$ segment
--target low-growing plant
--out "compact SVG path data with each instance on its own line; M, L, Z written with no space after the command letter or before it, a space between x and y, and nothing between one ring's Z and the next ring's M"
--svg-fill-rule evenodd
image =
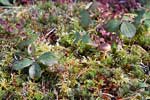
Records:
M149 20L150 19L149 14L150 12L149 11L145 12L146 11L141 10L139 14L139 12L134 14L130 13L128 14L124 14L124 16L119 20L115 19L113 20L109 20L108 23L103 27L105 27L107 31L112 32L114 32L121 33L127 37L131 38L135 36L136 33L138 33L138 28L142 26L149 27L149 25L147 23Z
M58 63L56 56L51 52L46 52L38 56L35 55L36 49L34 43L34 42L36 39L36 37L33 37L29 39L21 42L22 43L19 43L20 52L16 52L14 55L15 60L13 64L13 69L16 70L22 70L27 67L29 68L29 73L28 71L30 78L35 79L37 79L41 77L42 72L42 68L40 67L44 67L40 64L42 64L46 66L53 66L53 65Z

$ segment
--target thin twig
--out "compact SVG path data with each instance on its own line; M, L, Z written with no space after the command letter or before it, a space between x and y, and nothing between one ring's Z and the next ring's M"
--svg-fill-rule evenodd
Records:
M112 95L107 93L103 93L101 94L106 95L112 98L114 98L116 97Z

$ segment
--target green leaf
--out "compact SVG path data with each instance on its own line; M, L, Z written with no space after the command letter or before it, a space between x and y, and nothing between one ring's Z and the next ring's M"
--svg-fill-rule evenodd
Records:
M82 26L85 27L89 27L87 26L91 23L91 19L88 11L84 10L83 9L80 13L81 18L80 21Z
M90 43L91 41L90 37L87 33L83 35L82 38L82 42L85 43Z
M121 29L120 29L122 33L123 34L127 37L131 38L135 36L136 31L136 27L132 24L128 22L123 22L121 25Z
M138 26L141 22L144 14L145 12L145 10L138 10L137 12L136 10L137 16L136 15L135 20L134 24Z
M33 43L32 39L27 39L29 40L25 40L19 43L18 46L20 49L23 49L28 46L32 43Z
M38 35L31 35L31 38L30 38L19 43L18 46L20 49L25 49L23 48L27 47L35 41L38 37Z
M146 7L148 9L150 9L150 5L149 7L150 3L150 0L145 0L146 2L145 8Z
M143 16L144 20L150 19L150 12L145 12Z
M131 19L130 17L125 15L125 16L122 17L122 20L129 21L131 21L132 17Z
M8 1L10 0L0 0L0 3L6 6L11 6L12 4Z
M149 29L150 27L150 20L145 20L144 23Z
M39 62L45 65L50 66L51 66L58 63L58 62L54 54L50 52L45 52L47 53L42 54L38 59Z
M139 87L142 88L148 87L148 85L144 82L139 82Z
M109 32L114 32L118 31L119 27L121 23L119 20L116 19L112 20L108 21L108 22L105 27Z
M41 69L39 65L40 64L34 63L33 63L31 67L29 69L29 74L30 78L35 79L37 79L41 77Z
M13 69L16 70L20 70L31 65L33 62L34 61L27 58L24 58L24 59L20 61L16 61L13 66Z
M75 36L74 43L77 43L80 39L81 37L79 32L75 32Z

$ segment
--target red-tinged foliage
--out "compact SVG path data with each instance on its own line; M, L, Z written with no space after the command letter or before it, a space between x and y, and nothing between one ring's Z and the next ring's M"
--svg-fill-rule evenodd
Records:
M2 29L9 33L13 33L17 30L19 32L22 30L25 23L23 19L22 21L22 19L17 22L17 23L13 23L14 24L16 25L14 26L13 24L12 26L12 21L11 23L8 19L4 19L0 18L0 24L2 27Z
M118 15L122 15L123 13L131 11L133 9L134 9L138 8L140 4L139 5L138 0L97 0L99 3L100 1L99 10L102 16L100 16L104 19L109 18L107 17L112 18L118 17Z

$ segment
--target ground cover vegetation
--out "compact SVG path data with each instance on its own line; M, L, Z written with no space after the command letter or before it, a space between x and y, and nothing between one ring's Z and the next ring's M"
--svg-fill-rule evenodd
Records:
M0 99L3 100L75 100L146 100L150 99L150 0L83 0L38 0L40 1L32 0L0 0L0 68Z

